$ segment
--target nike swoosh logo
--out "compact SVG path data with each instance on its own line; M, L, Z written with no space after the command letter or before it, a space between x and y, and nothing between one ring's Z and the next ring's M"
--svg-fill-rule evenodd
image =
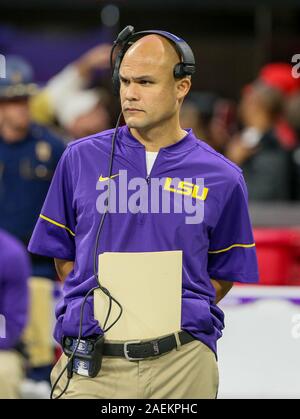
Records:
M106 181L109 179L111 179L115 177L119 176L119 174L115 174L115 175L110 176L112 177L102 177L102 174L99 178L100 183L101 182Z

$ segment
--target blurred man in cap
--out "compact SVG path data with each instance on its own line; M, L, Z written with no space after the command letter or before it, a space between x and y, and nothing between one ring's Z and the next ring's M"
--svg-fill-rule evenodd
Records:
M6 61L6 79L0 79L0 113L1 117L0 134L0 227L18 238L27 245L47 192L57 163L64 150L62 142L43 126L31 123L29 107L29 98L37 92L37 85L33 83L33 72L31 66L23 58L16 56L7 56ZM44 379L49 376L49 372L53 359L52 343L50 338L52 305L51 301L52 284L50 280L55 279L55 271L52 263L49 259L41 257L32 257L31 302L29 327L26 333L26 342L28 346L31 365L37 369L33 371L33 377L37 378L35 373L39 372L38 378Z
M8 56L6 60L6 66L5 77L0 78L0 95L1 99L14 100L20 99L34 95L38 92L38 88L37 84L33 83L33 72L32 68L29 63L24 60L18 56Z

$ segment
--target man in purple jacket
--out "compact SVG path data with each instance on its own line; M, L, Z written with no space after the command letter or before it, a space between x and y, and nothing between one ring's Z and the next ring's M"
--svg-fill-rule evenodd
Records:
M120 93L122 109L126 124L117 132L112 170L108 168L114 130L106 131L71 143L61 159L29 246L31 252L55 258L59 275L64 281L64 299L57 305L55 336L57 341L74 347L82 323L82 351L89 337L102 336L104 327L95 319L93 313L93 296L87 294L97 283L93 268L93 255L100 218L99 190L104 182L114 182L115 188L111 188L111 201L114 189L128 189L128 209L134 193L128 186L131 181L142 178L146 184L147 209L137 202L135 210L125 210L121 194L115 205L122 210L109 211L102 228L97 255L106 252L153 252L182 251L182 285L181 330L177 333L155 339L150 342L134 343L105 344L102 366L96 377L92 378L83 361L75 365L73 377L64 396L70 398L216 398L218 386L218 370L216 360L216 342L221 337L225 318L217 304L232 287L233 282L258 282L256 254L247 204L247 193L241 170L206 144L195 137L191 130L183 130L179 123L180 107L191 86L191 76L174 77L173 70L181 59L172 42L163 35L151 34L136 40L125 53L120 68ZM178 197L189 196L195 208L205 209L196 223L187 221L187 213L177 209ZM170 197L172 210L165 213L159 203L157 211L151 211L154 198L152 187L157 179L162 181L160 198ZM56 380L68 361L64 354L52 372L52 383ZM58 397L68 383L64 374L54 394ZM80 312L85 295L88 299L81 317ZM177 43L182 41L174 36Z
M19 398L19 387L23 374L22 357L17 349L20 343L20 338L26 324L28 308L28 285L27 281L30 274L30 265L26 250L21 243L12 236L0 229L0 398Z

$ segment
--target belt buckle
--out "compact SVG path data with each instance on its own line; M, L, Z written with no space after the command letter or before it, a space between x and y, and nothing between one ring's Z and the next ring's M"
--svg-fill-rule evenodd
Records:
M152 345L154 352L154 356L160 355L159 347L158 344L158 340L154 340L150 342Z
M129 351L128 349L128 345L133 344L137 344L142 342L140 341L129 341L124 343L124 355L127 360L132 361L142 360L145 358L133 358L128 355Z

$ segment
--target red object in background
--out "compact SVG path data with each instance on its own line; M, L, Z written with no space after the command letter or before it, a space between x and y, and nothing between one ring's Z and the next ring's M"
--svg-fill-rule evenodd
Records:
M285 149L290 150L294 150L298 143L298 140L295 132L287 122L282 117L277 123L275 127L275 134L278 139L280 143Z
M287 63L276 62L267 64L261 69L259 74L258 79L270 86L276 88L282 92L286 96L293 94L300 91L300 79L293 77L292 72L292 65Z
M255 228L254 231L258 260L260 279L259 285L275 285L279 286L284 285L300 285L300 228Z

